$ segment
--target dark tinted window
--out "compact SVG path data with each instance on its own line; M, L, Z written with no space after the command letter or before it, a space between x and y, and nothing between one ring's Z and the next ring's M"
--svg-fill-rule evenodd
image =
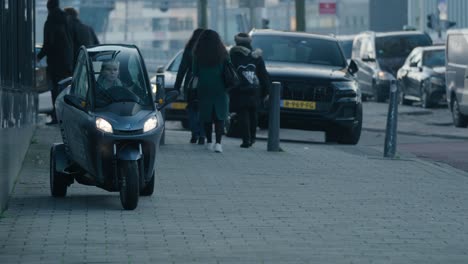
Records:
M432 67L436 67L445 66L445 50L434 50L432 51L425 51L423 57L423 63L425 66Z
M449 35L447 47L448 51L448 63L453 63L463 65L468 65L468 35L454 34L453 35Z
M406 58L415 47L424 46L428 46L432 45L432 42L428 36L424 35L399 35L394 36L376 37L376 56L379 58Z
M263 58L267 61L278 62L297 63L332 66L345 67L346 63L345 59L339 46L338 41L322 39L302 37L284 36L254 36L252 44L253 48L260 48L263 52Z
M181 52L179 53L178 53L168 68L168 71L175 72L177 72L179 68L182 58L183 53Z
M351 58L352 49L353 41L351 40L342 40L344 41L340 41L341 46L343 50L344 54L347 59Z

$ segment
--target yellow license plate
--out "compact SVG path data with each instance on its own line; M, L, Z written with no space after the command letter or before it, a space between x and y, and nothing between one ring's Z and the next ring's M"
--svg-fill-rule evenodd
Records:
M281 107L285 108L300 109L311 110L315 110L316 108L316 102L312 101L307 101L289 100L282 100L281 105Z
M175 102L171 104L171 109L186 109L187 103L183 102Z

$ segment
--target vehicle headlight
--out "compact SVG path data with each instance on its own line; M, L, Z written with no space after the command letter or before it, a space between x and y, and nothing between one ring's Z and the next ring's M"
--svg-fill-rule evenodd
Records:
M342 82L333 82L333 86L337 88L336 90L336 94L337 96L346 97L354 97L357 95L358 95L359 90L357 85L356 82L352 81L344 81Z
M96 128L101 131L104 132L109 133L113 133L113 129L111 124L109 122L102 118L98 117L97 119L96 117Z
M158 120L156 116L151 116L144 124L143 133L150 131L154 129L158 126Z
M153 94L156 94L157 92L157 84L153 83L152 82L151 86Z
M390 73L383 71L379 71L377 74L378 79L385 80L390 80L395 79L393 75Z
M445 86L445 80L443 78L435 77L431 77L430 79L431 83L436 84L434 85Z

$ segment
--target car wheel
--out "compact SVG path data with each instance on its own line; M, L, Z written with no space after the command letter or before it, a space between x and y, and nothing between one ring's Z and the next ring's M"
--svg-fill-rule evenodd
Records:
M120 175L119 176L121 181L120 192L120 198L122 206L126 210L133 210L137 207L138 203L139 195L139 173L137 161L120 161L119 167L120 171Z
M68 184L62 173L56 171L57 157L61 154L65 154L63 153L57 153L57 145L54 144L51 148L50 153L50 185L51 195L54 197L64 197L66 196Z
M378 89L374 81L372 84L373 96L375 101L378 102L385 102L385 98L386 100L384 93L380 90L382 89Z
M140 195L143 196L150 196L152 195L154 191L155 181L155 173L154 171L151 180L146 184L144 188L140 190Z
M423 88L421 94L421 107L426 108L430 108L432 106L430 101L429 100L429 96L426 90L426 89Z
M460 112L459 104L456 97L454 96L452 100L452 114L453 122L456 128L457 127L466 128L468 125L468 117L464 115Z
M181 120L181 124L183 128L188 130L189 128L190 130L190 126L189 121L188 119L183 119L185 120Z
M343 130L340 130L340 134L338 138L338 143L341 144L355 145L359 142L361 134L362 128L363 115L362 110L362 105L360 105L359 107L358 105L357 116L356 114L357 123L351 127L347 129Z
M262 116L259 116L258 121L258 125L260 129L268 129L268 116L266 115Z
M225 133L227 137L235 137L237 138L241 136L239 122L236 114L233 113L229 115L229 116L225 121Z

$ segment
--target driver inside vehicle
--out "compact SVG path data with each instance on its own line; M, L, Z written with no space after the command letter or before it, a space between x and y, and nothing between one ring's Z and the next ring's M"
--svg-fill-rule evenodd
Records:
M107 90L111 87L116 86L122 86L122 82L119 79L119 68L120 64L118 61L114 60L110 60L108 61L104 61L102 64L100 74L97 80L97 84L99 88Z

